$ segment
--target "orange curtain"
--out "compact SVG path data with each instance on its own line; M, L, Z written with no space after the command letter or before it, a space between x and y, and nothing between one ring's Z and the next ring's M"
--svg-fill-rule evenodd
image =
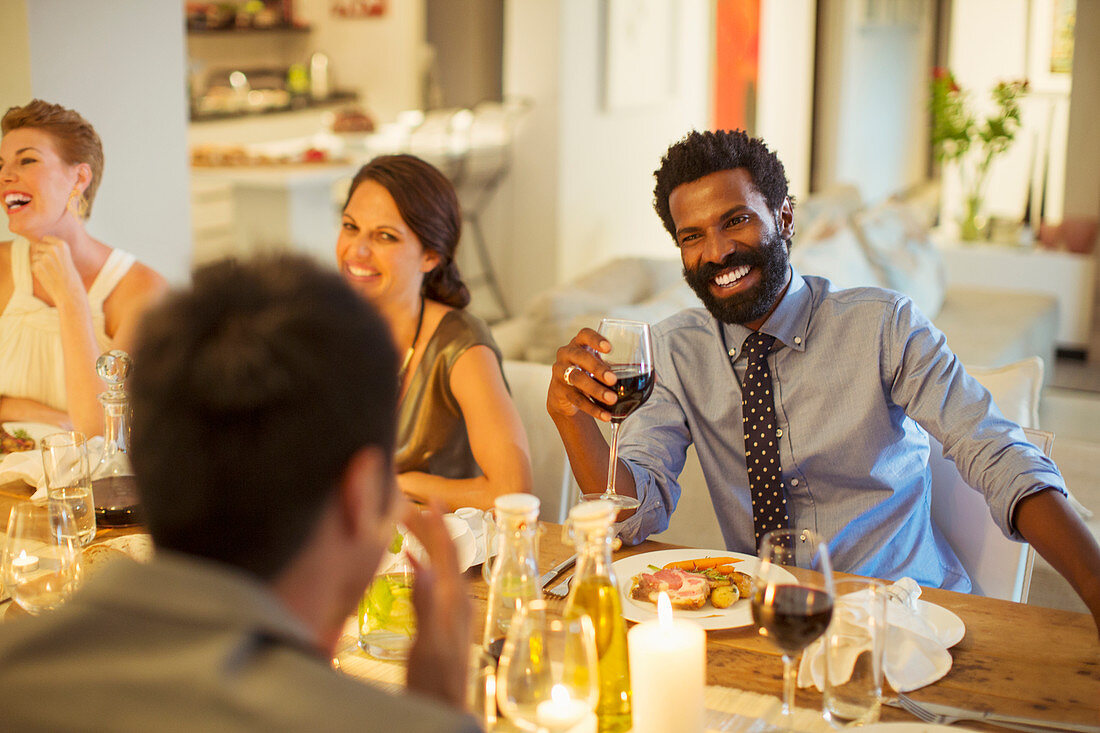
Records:
M751 133L755 125L756 91L758 76L760 18L760 0L716 0L715 82L713 104L714 115L713 124L715 129L743 129Z

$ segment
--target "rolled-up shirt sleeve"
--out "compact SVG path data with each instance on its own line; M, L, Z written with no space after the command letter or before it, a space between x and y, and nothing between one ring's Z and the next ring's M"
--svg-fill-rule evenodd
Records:
M905 297L900 297L883 325L883 385L889 385L891 399L943 445L945 455L953 461L967 483L985 496L993 519L1006 536L1017 541L1024 541L1011 521L1018 502L1028 495L1049 488L1066 494L1065 482L1054 463L1037 447L1030 442L1020 426L1004 417L985 388L969 374L948 347L944 335Z

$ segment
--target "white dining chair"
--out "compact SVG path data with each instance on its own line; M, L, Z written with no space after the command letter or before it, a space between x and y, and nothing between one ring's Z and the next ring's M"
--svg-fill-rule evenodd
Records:
M563 524L571 503L571 472L562 441L546 409L546 397L552 371L551 365L532 362L505 360L503 364L504 376L510 387L513 400L525 429L530 447L534 482L533 493L540 498L540 520Z
M942 445L932 438L930 457L932 476L932 521L955 551L972 581L974 593L1019 602L1027 602L1035 553L1029 544L1016 542L1005 537L993 520L983 496L964 482L953 462L942 455ZM1034 356L1023 360L995 368L967 366L967 371L989 391L994 402L1005 416L1022 426L1029 440L1051 457L1054 435L1038 429L1038 408L1044 373L1043 359Z
M953 462L942 455L942 446L932 438L930 465L932 473L931 511L934 524L949 542L971 579L973 593L1022 603L1027 603L1035 552L1028 543L1017 542L1006 537L994 522L984 496L966 483ZM1047 431L1025 428L1026 437L1049 457L1053 448L1054 434Z

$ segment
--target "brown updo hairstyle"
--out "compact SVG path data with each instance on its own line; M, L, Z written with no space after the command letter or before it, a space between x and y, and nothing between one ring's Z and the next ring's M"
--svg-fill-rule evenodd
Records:
M90 214L93 201L102 176L104 164L104 156L100 138L90 123L75 111L37 99L24 106L9 108L0 121L0 130L4 135L16 129L33 128L48 133L53 139L59 157L68 165L87 163L91 170L91 179L83 194L87 204L85 215Z
M456 193L448 179L434 166L412 155L401 154L376 157L360 169L351 183L345 208L356 188L364 181L371 180L383 186L392 197L402 218L420 241L424 248L439 255L439 261L435 268L425 275L422 293L426 297L458 309L466 307L470 301L470 294L460 275L454 258L462 228L461 212Z

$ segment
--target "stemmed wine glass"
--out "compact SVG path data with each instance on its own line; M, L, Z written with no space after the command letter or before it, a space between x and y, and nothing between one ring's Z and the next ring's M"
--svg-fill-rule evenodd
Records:
M69 507L64 503L51 501L47 504L23 503L12 507L0 560L0 575L13 600L26 611L33 615L56 609L69 599L82 580L81 547L75 521Z
M598 331L611 345L611 351L603 358L617 379L616 384L609 388L616 393L617 401L612 405L596 404L607 409L611 413L612 433L606 491L601 494L582 494L582 499L611 501L618 509L630 509L638 507L640 503L636 498L617 494L615 490L619 429L622 421L644 403L651 394L655 383L649 324L644 322L606 318L601 320Z
M797 672L793 659L825 631L831 621L835 594L830 558L825 540L814 531L803 529L781 529L765 533L759 548L760 565L752 581L751 611L754 623L759 633L769 639L781 652L784 665L784 679L781 723L779 727L767 727L762 730L792 731L793 705Z
M553 732L569 730L593 713L599 697L598 668L594 627L589 616L584 614L564 619L547 619L547 603L543 600L535 600L522 605L516 613L508 630L497 673L497 701L503 714L523 730Z

